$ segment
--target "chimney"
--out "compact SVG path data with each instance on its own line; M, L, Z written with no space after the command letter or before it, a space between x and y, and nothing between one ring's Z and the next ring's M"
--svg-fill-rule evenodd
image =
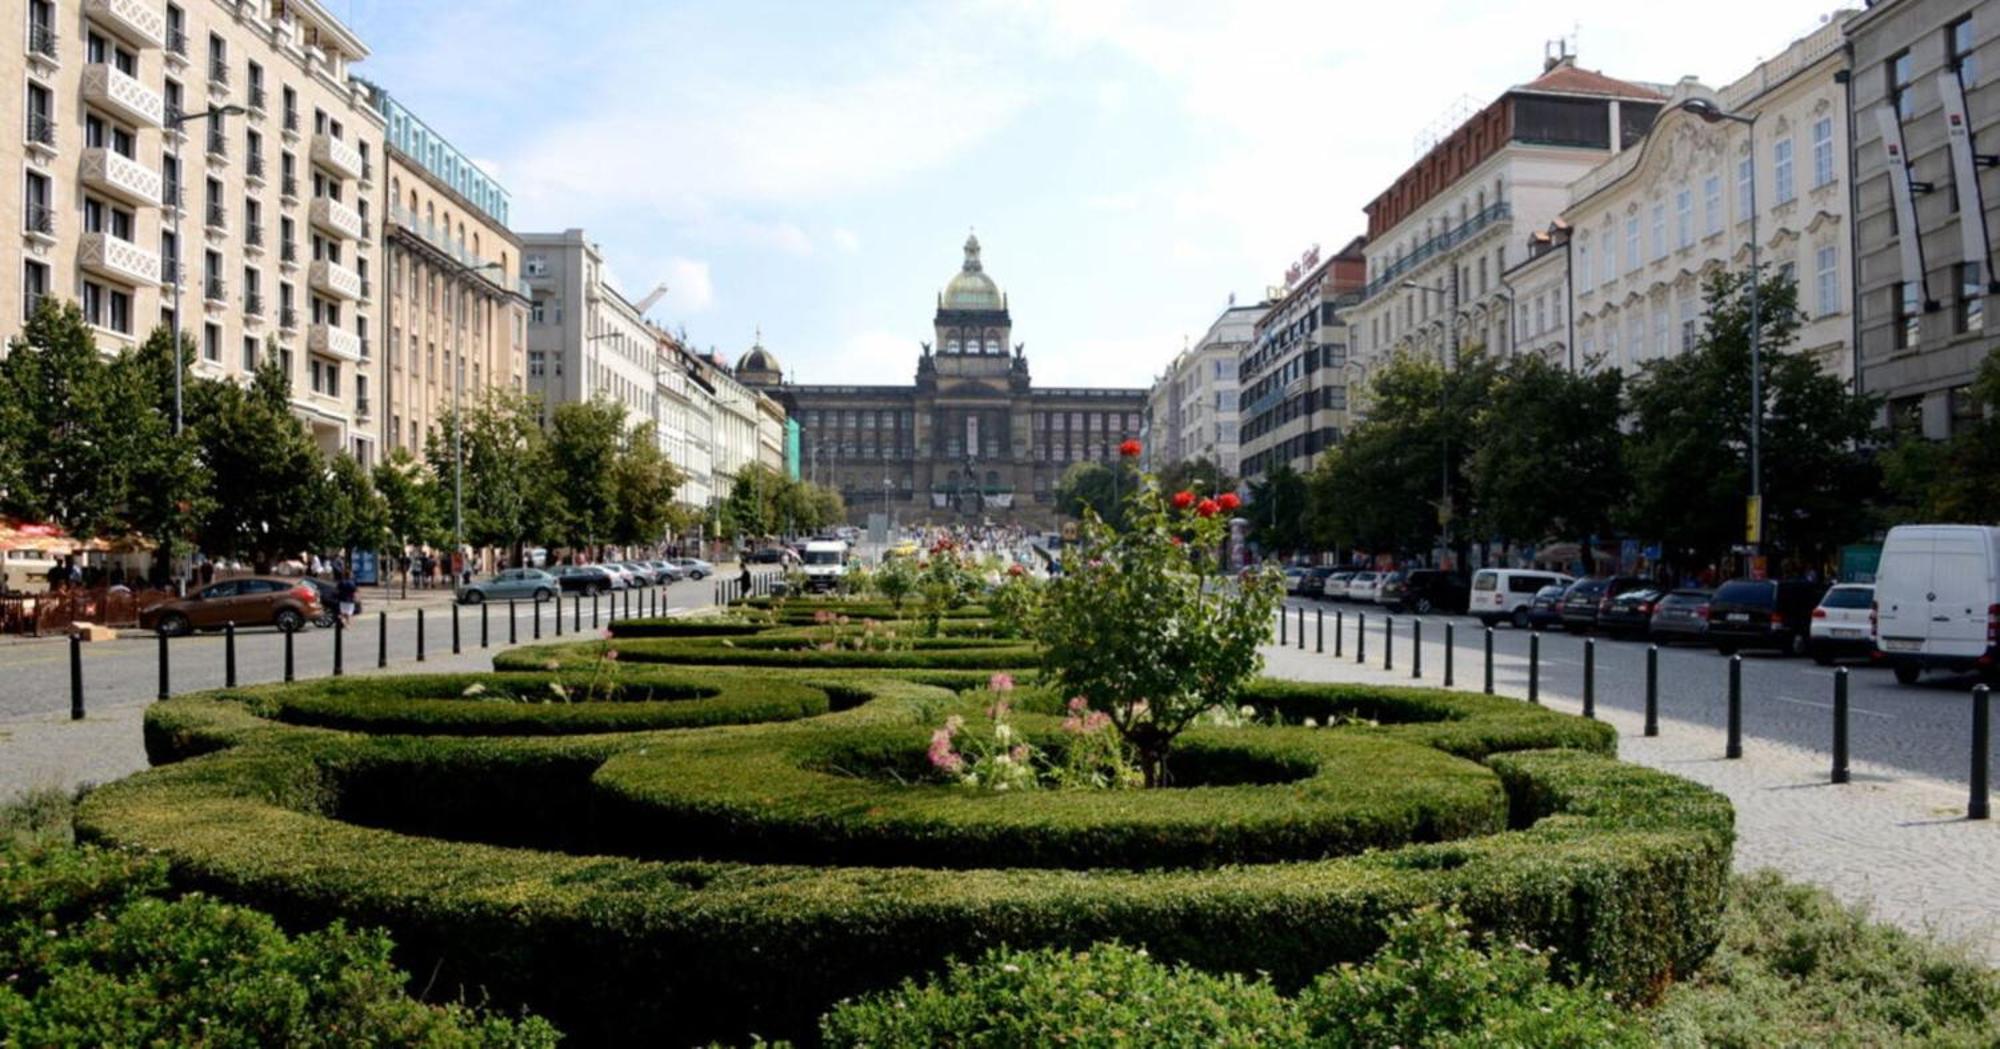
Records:
M1545 42L1544 74L1565 66L1574 66L1575 56L1569 38L1559 38Z

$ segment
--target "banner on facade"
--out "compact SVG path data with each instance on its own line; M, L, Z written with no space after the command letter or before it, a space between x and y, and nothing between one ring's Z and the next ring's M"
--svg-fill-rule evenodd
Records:
M1915 213L1909 165L1903 143L1899 117L1894 105L1886 103L1875 107L1897 224L1901 266L1901 280L1905 283L1914 283L1918 286L1920 302L1930 304L1923 262L1921 239Z
M1992 285L1993 277L1987 266L1990 250L1990 241L1978 178L1975 154L1962 85L1957 70L1946 68L1938 74L1937 80L1945 118L1958 207L1963 261L1977 265L1983 282Z

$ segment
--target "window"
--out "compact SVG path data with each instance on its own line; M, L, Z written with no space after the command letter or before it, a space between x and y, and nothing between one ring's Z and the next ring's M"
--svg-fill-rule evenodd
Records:
M1577 282L1583 289L1588 289L1594 286L1591 254L1588 239L1586 238L1578 243L1576 250L1578 267L1580 276Z
M1815 121L1812 131L1814 178L1815 189L1829 184L1835 179L1835 169L1832 118L1828 117Z
M1655 202L1651 209L1651 257L1655 260L1664 258L1667 252L1666 235L1666 206L1664 202Z
M1900 283L1900 293L1895 303L1894 324L1894 347L1900 349L1914 348L1920 340L1921 328L1920 293L1915 282L1905 281Z
M214 323L209 323L204 326L204 335L202 347L203 360L219 364L221 357L221 329L219 325Z
M1626 336L1629 354L1635 359L1643 358L1648 352L1646 341L1646 330L1643 316L1635 309L1627 322Z
M1691 352L1695 347L1699 332L1698 322L1696 316L1696 302L1692 295L1685 295L1680 298L1678 306L1679 313L1680 347L1683 353Z
M1910 54L1907 50L1890 57L1885 64L1885 72L1888 80L1887 93L1891 102L1896 108L1899 118L1907 119L1912 115L1913 105L1909 92L1913 77L1913 67Z
M1657 307L1652 314L1652 330L1650 348L1653 353L1664 357L1669 352L1668 333L1668 311L1663 307Z
M1823 318L1840 312L1840 292L1837 279L1838 261L1838 248L1833 246L1825 246L1817 249L1815 255L1816 301L1817 314Z
M52 235L54 231L54 218L51 183L47 176L31 171L26 174L24 193L24 224L27 231Z
M1777 141L1774 145L1774 153L1775 165L1774 176L1776 204L1784 204L1795 199L1794 166L1794 149L1793 140L1788 136Z
M1979 59L1975 49L1973 16L1969 14L1947 25L1945 30L1948 55L1948 65L1957 68L1961 85L1966 88L1976 86L1979 78Z
M1738 162L1736 200L1736 222L1749 221L1754 193L1753 176L1753 161L1747 157Z
M123 334L132 333L131 299L129 294L119 289L86 281L83 286L83 297L82 308L86 322L95 326Z
M1723 225L1722 191L1720 176L1710 175L1705 178L1703 183L1704 205L1704 222L1705 236L1721 232Z
M1627 217L1625 229L1625 270L1629 272L1637 270L1641 266L1640 249L1640 220L1637 214Z
M1976 261L1958 264L1958 299L1956 313L1956 330L1960 333L1977 333L1983 331L1983 303L1985 291L1981 264Z
M242 361L242 368L245 373L255 372L257 365L257 355L258 345L255 338L246 336L243 340Z

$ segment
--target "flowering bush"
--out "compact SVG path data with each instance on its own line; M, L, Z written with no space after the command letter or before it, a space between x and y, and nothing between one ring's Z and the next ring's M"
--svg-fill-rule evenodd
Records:
M926 560L920 564L915 582L923 603L922 612L925 636L934 637L939 635L941 622L946 612L963 607L978 588L978 580L965 563L964 555L955 542L948 538L941 538L933 545Z
M910 558L899 557L886 560L871 578L874 591L889 601L899 614L904 602L917 587L917 568Z
M932 768L966 786L997 791L1042 789L1098 789L1137 786L1141 780L1107 715L1088 709L1081 697L1070 700L1069 715L1061 725L1066 741L1056 756L1034 743L1012 725L1010 694L1015 684L1010 674L996 673L989 681L990 702L985 709L986 724L974 731L962 715L951 715L932 735L928 756Z
M1048 587L1035 631L1049 679L1068 694L1081 696L1090 709L1104 714L1135 753L1146 785L1162 786L1168 754L1176 737L1212 706L1233 710L1240 689L1261 667L1258 651L1283 594L1280 575L1268 569L1249 571L1232 580L1223 569L1220 554L1226 535L1225 501L1234 505L1234 497L1201 498L1189 490L1164 495L1150 476L1127 498L1125 530L1114 530L1087 510L1082 529L1083 553L1066 559L1064 575Z
M1017 564L1009 568L999 584L990 593L987 602L993 613L993 634L1003 638L1027 637L1032 631L1033 619L1040 603L1042 587L1021 565Z

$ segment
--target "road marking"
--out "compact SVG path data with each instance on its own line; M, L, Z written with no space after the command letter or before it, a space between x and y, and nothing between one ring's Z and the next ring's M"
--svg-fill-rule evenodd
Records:
M1833 704L1821 702L1805 700L1782 695L1770 697L1781 702L1831 711ZM1894 715L1854 707L1850 704L1850 713L1880 718L1886 720L1894 720Z

